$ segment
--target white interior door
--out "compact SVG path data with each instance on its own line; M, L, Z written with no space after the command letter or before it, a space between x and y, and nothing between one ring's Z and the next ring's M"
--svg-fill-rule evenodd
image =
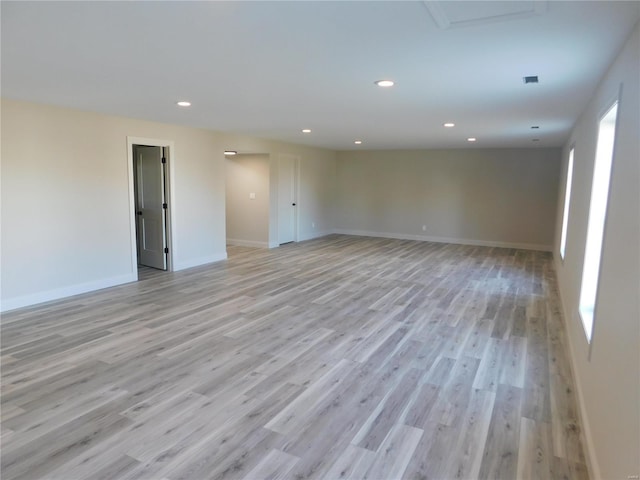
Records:
M165 190L164 169L162 147L154 146L135 146L136 172L136 192L137 208L136 215L137 221L138 255L139 263L146 266L166 270L167 266L166 241Z
M278 160L278 242L281 244L296 241L296 210L297 206L296 193L296 157L281 155Z

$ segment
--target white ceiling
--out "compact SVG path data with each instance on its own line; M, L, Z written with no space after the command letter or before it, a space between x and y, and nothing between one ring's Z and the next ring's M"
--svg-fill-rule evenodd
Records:
M479 139L472 147L529 147L560 146L609 65L640 18L640 1L534 2L510 2L301 2L1 2L1 96L105 113L251 135L334 149L461 148L472 146L465 139L471 135ZM395 87L383 90L372 83L387 77L397 82ZM539 85L523 85L522 76L539 75ZM194 103L187 110L174 105L181 98ZM453 130L441 127L447 120L458 124ZM301 134L301 128L312 128L312 134ZM353 145L354 139L362 139L362 146Z

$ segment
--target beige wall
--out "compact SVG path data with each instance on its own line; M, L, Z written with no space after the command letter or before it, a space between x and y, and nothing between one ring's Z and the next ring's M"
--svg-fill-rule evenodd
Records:
M272 186L277 186L278 182L277 169L279 155L290 155L299 159L298 189L298 240L302 241L332 233L334 226L333 216L335 205L336 153L333 151L238 135L225 135L225 148L243 153L269 153L271 160L270 182ZM271 247L278 245L277 218L277 188L271 188L270 226L269 241Z
M173 267L178 269L225 258L224 225L224 165L219 137L207 131L76 111L67 109L2 99L2 308L6 309L134 280L136 276L132 262L127 136L172 140L175 146L172 156L173 189L171 193L174 221Z
M569 147L575 144L573 186L571 197L565 261L560 261L559 245L562 205L559 201L555 248L556 266L564 309L583 422L595 478L624 479L640 474L640 309L639 305L640 283L640 147L639 143L640 121L640 25L635 31L616 61L611 67L577 123L565 148L561 196L563 196ZM617 96L621 86L612 174L601 265L600 280L590 357L588 344L578 313L578 304L599 118Z
M226 159L226 227L227 243L250 246L267 247L269 243L270 175L270 155L252 154L254 155L237 155ZM250 198L251 193L255 194L255 199Z
M560 151L556 149L500 149L496 150L468 149L461 150L385 151L339 152L337 171L337 203L340 207L336 213L336 226L339 231L380 236L550 249L553 241L560 160Z
M172 177L171 205L173 222L172 264L175 270L226 259L225 206L225 163L223 151L229 148L244 152L297 154L301 163L301 184L306 190L300 194L300 239L309 238L330 232L332 225L333 200L329 197L335 178L335 153L331 151L197 129L79 111L25 102L2 99L1 194L1 311L136 280L132 243L127 136L173 141L171 169ZM316 230L310 227L312 219L316 222Z

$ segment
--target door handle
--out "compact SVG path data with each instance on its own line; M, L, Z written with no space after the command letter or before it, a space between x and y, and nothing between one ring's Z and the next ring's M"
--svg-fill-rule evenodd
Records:
M142 211L137 211L136 214L138 215L142 215Z

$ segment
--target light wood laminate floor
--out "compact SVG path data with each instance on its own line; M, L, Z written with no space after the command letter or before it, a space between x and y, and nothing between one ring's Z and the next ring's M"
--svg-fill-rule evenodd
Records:
M138 282L2 315L2 479L220 479L224 478L341 479L582 479L587 477L554 270L550 253L334 235L270 250L230 247L228 261L175 273L144 272Z

